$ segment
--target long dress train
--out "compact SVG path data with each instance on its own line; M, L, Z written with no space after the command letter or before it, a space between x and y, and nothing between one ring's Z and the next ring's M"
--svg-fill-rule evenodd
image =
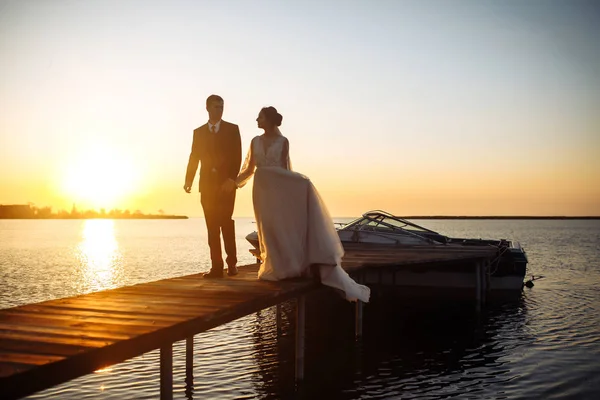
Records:
M330 215L325 205L311 181L305 176L291 170L287 150L289 145L286 138L279 134L266 149L267 141L260 135L253 139L243 167L236 181L238 187L242 187L254 175L254 180L252 196L260 246L262 263L257 278L265 280L276 280L311 275L310 266L319 265L321 283L342 290L347 300L368 302L371 290L366 286L356 283L341 266L341 261L344 251Z

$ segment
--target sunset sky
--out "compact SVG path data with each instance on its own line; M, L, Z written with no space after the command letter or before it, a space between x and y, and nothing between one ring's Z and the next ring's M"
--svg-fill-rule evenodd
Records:
M225 99L224 119L240 126L244 154L253 136L261 133L254 122L261 107L273 104L283 116L282 133L289 138L293 168L311 178L334 216L355 216L373 208L403 215L600 215L600 3L596 1L473 1L446 0L194 1L52 1L0 1L0 204L24 204L69 209L74 202L81 208L115 208L202 216L196 178L192 195L182 189L194 129L206 122L205 98L214 92ZM239 190L235 216L252 216L251 187Z

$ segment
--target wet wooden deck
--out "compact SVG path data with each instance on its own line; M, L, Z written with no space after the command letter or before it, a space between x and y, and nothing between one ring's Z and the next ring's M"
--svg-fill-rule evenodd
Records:
M293 298L305 295L313 291L327 289L308 279L298 279L275 282L260 281L256 279L258 264L241 266L239 276L219 280L206 280L199 274L168 279L0 310L0 399L16 399L90 373L96 370L191 337L212 328ZM354 248L347 248L343 263L344 269L357 274L366 269L423 265L458 261L473 262L492 258L496 251L490 248L455 249L447 248L432 248L425 252L423 248L392 249L375 246L361 246Z

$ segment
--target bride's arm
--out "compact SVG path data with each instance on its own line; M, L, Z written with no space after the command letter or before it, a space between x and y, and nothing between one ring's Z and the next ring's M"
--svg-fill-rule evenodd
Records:
M250 179L253 175L256 167L255 158L253 152L254 142L257 138L254 138L251 143L249 147L248 153L245 160L243 165L241 171L235 180L236 187L240 188L244 186Z
M291 170L291 164L289 156L289 142L287 138L283 138L285 139L283 145L281 156L281 164L285 169L290 170Z

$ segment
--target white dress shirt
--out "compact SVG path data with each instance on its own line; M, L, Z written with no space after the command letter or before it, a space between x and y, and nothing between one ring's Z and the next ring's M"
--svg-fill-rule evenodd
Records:
M215 124L214 125L209 122L208 121L209 131L212 132L213 132L213 125L215 128L215 133L218 133L220 129L221 120L220 120Z

